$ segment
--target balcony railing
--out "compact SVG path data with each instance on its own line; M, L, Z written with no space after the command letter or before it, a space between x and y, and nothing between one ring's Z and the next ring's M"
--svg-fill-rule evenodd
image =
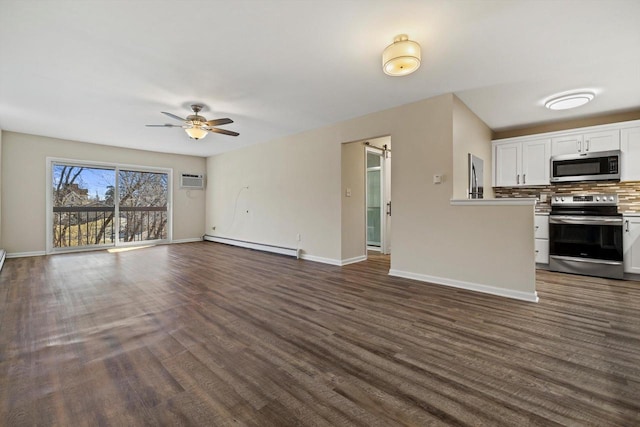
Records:
M78 206L74 207L53 207L54 247L81 247L114 244L116 240L115 207L99 207ZM158 240L167 238L167 207L124 207L120 206L119 211L119 227L117 239L123 242Z

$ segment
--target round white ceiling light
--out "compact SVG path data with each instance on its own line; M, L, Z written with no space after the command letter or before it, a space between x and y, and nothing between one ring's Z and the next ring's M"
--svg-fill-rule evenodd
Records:
M412 73L419 68L421 60L421 50L420 45L416 42L409 40L407 34L400 34L394 38L394 42L383 50L382 60L383 70L385 74L392 76L404 76Z
M555 96L551 98L544 103L545 107L552 110L563 110L575 108L586 104L594 99L595 95L593 92L585 91L579 91L581 92L567 93L559 96Z

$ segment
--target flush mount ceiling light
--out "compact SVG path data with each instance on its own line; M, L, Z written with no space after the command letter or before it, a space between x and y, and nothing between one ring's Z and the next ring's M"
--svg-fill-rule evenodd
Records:
M559 96L555 96L545 102L545 107L552 110L563 110L575 108L586 104L594 99L595 95L593 92L585 91L579 91L581 92L567 93Z
M383 70L385 74L392 76L402 76L410 74L419 68L421 60L421 50L420 45L416 42L409 40L407 34L400 34L394 38L394 42L385 48L382 57Z

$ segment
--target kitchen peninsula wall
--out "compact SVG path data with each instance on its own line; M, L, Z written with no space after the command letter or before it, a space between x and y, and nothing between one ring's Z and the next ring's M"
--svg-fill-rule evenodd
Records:
M538 202L536 209L537 212L548 212L550 209L551 196L557 194L588 194L617 193L619 200L619 212L623 213L628 212L640 213L640 181L622 182L616 182L597 181L593 182L582 182L558 184L530 187L498 187L494 188L495 198L538 198L540 201L546 194L546 202Z

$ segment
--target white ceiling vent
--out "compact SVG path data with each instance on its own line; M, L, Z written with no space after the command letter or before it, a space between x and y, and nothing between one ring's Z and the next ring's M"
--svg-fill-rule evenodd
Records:
M180 188L189 189L200 189L200 190L204 189L205 179L203 174L199 174L181 173L180 178Z

